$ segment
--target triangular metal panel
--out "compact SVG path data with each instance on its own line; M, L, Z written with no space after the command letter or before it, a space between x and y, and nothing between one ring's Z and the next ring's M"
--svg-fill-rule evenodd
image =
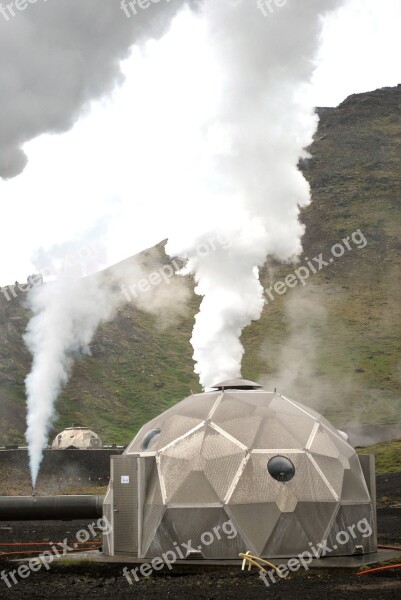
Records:
M167 504L170 505L172 503L178 504L203 503L208 504L221 502L215 490L209 482L204 473L200 471L191 471L187 476L184 481L175 493L171 497L167 496Z
M285 411L288 409L288 405L292 407L297 413L295 414L301 414L306 415L310 417L316 421L327 426L332 427L328 420L316 411L310 407L300 403L292 399L282 396L278 396L285 401L285 408L281 409Z
M150 467L146 479L146 484L145 499L143 507L141 555L145 555L153 539L165 512L157 468L156 461Z
M213 460L230 455L240 453L244 453L242 446L234 440L231 439L221 431L214 428L212 422L211 426L206 424L205 431L205 435L203 439L201 450L202 458L206 461Z
M204 473L210 483L215 491L219 499L223 501L244 459L244 453L240 448L236 453L217 459L205 461Z
M273 531L276 524L281 515L280 511L275 503L264 503L262 504L245 504L241 505L229 504L228 509L232 517L237 528L243 533L245 538L250 542L254 550L259 555L262 553L268 539Z
M276 418L272 419L264 419L259 427L252 446L253 449L276 449L278 450L283 448L288 449L300 449L300 443L291 433L287 427Z
M159 450L190 431L202 422L202 420L189 417L187 416L175 415L170 417L165 421L161 430L160 435L156 442L152 445L151 450Z
M162 505L158 505L148 505L144 506L143 517L143 527L142 538L141 555L144 557L148 556L149 549L155 537L157 529L158 529L166 511L166 507Z
M177 534L177 543L181 540L185 542L191 540L193 545L197 548L201 542L200 539L203 533L208 532L212 533L213 529L219 519L219 517L224 511L222 507L169 507L168 512L171 518L174 523Z
M284 425L295 440L297 440L299 449L305 449L315 424L314 420L306 416L298 415L288 415L279 413L277 416L278 421Z
M310 445L310 451L314 454L319 454L323 456L327 456L336 459L338 459L340 455L340 451L334 441L332 437L326 428L320 426L316 431L312 441Z
M300 416L314 420L312 416L308 410L301 410L301 406L296 403L291 401L285 397L280 395L281 394L276 394L272 400L270 404L271 409L275 411L277 414L286 415L290 415L295 417Z
M178 508L167 508L171 519L174 523L174 527L177 534L175 541L179 544L190 542L193 549L201 552L205 559L237 559L240 552L246 551L246 545L240 533L231 518L222 507ZM186 551L181 546L183 552Z
M341 462L337 459L330 457L311 453L314 459L328 481L340 499L342 493L344 474L344 469Z
M243 444L248 447L252 447L256 435L262 421L262 416L255 414L253 415L224 421L216 424L233 437L239 440Z
M295 510L295 514L302 525L302 528L305 532L308 538L308 545L309 542L315 546L323 540L337 512L339 503L335 502L298 502L297 506ZM309 551L309 546L304 549Z
M173 520L167 509L166 509L158 526L155 534L144 556L146 558L161 557L163 553L174 548L173 543L180 541L180 537Z
M177 491L185 481L191 472L191 464L189 460L184 460L181 458L177 458L173 456L166 456L162 454L160 456L160 466L163 483L166 493L167 499L171 498Z
M251 454L234 490L230 499L230 506L237 504L253 504L271 501L274 502L275 497L272 491L272 485L269 479L267 468L268 455L263 454L261 455Z
M371 499L367 488L366 483L359 461L358 456L355 456L349 459L350 469L346 469L344 472L344 476L341 497L341 501L354 502L369 502Z
M377 548L375 521L373 511L370 504L341 505L335 520L327 538L327 545L332 551L328 556L341 556L354 554L358 545L362 549L363 553L376 552Z
M303 552L309 548L309 541L308 536L302 526L300 520L295 513L281 514L272 533L266 543L261 554L262 557L270 558L279 557L290 557Z
M244 415L248 415L254 411L252 409L248 411L246 409L246 405L241 398L237 399L230 394L230 397L225 393L216 408L214 412L208 417L221 427L227 420L236 419L240 419L244 417Z
M189 418L201 422L207 419L210 411L220 394L219 392L210 392L202 394L191 395L164 412L143 426L133 440L126 449L125 454L131 454L141 451L141 445L146 434L152 430L158 428L163 433L164 425L174 417L180 416ZM160 444L156 444L157 448L161 448Z
M347 459L349 459L356 454L355 449L342 437L340 433L336 430L329 424L322 424L322 428L327 431L331 438L333 442L339 450L339 453Z

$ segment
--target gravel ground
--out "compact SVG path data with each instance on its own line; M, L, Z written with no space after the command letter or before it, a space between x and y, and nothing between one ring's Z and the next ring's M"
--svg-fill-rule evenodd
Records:
M43 567L37 573L30 573L27 579L18 579L18 584L8 588L5 582L0 579L0 598L6 600L14 598L50 600L61 599L110 600L111 595L114 599L122 600L135 598L146 600L160 598L182 600L192 597L201 600L259 600L274 592L274 600L316 600L329 595L337 600L401 600L401 570L390 570L377 574L358 576L351 570L316 570L312 572L298 572L285 581L279 581L268 589L255 572L243 572L238 568L222 571L173 575L161 574L129 584L122 574L123 565L109 565L70 561L64 565L52 564L48 571ZM13 530L0 530L0 541L45 541L60 542L67 538L69 543L74 540L77 532L89 525L86 521L69 522L21 522L8 524ZM379 543L400 545L401 541L401 509L384 508L378 511ZM10 571L18 566L0 559L0 570Z
M40 571L31 574L25 579L18 578L18 584L8 588L4 581L0 580L0 599L82 600L111 600L139 599L148 600L162 599L185 600L192 597L201 600L254 600L265 599L274 594L274 600L316 600L327 597L333 597L337 600L401 600L401 570L389 570L376 574L357 576L353 570L317 570L292 574L289 578L267 588L256 572L243 572L238 568L222 571L181 575L160 574L140 581L130 586L122 574L123 565L106 565L72 561L64 565L52 564L48 570L42 567ZM68 522L34 522L2 523L1 526L9 526L13 530L0 528L0 542L61 542L68 537L68 543L75 541L77 532L88 527L88 521ZM383 507L378 510L379 544L401 545L401 508ZM392 498L395 504L400 504L401 474L378 477L378 487L380 494ZM15 563L8 563L0 558L0 570L16 569Z
M178 600L192 598L203 600L256 600L268 598L268 594L274 594L275 600L315 600L327 597L334 597L339 600L399 600L401 596L401 571L386 571L379 575L356 576L353 572L335 571L318 571L296 574L290 579L273 584L268 589L255 572L243 572L239 569L215 573L172 576L161 575L142 580L130 586L121 574L121 566L82 564L83 565L53 566L49 570L31 574L29 578L21 581L9 590L2 581L1 596L5 600L13 598L50 600L67 599L110 600L110 597L120 600L136 598L146 600L164 598Z
M401 473L393 473L391 474L381 475L377 476L377 497L379 506L394 506L398 505L401 506Z

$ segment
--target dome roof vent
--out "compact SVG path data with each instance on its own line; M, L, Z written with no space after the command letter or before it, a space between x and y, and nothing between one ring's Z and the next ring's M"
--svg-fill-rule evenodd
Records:
M218 383L218 384L211 386L213 390L255 390L262 389L262 386L259 384L248 380L240 379L234 379Z

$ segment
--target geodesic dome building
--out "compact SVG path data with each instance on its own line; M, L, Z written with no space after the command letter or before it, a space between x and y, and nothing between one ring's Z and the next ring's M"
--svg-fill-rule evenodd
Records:
M104 513L114 527L104 539L105 554L157 557L190 539L193 546L204 559L233 559L248 550L262 557L291 557L325 541L332 549L330 556L372 552L376 550L374 467L369 457L359 457L340 432L317 412L279 394L262 390L258 384L243 380L219 383L211 391L190 396L148 423L141 429L122 456L111 458L111 480L104 504ZM229 521L235 526L236 537L215 539L212 544L202 544L203 534ZM354 525L353 533L347 543L337 544L337 534ZM372 536L364 535L354 526L362 520L372 529Z
M67 428L55 437L52 443L52 449L97 449L102 448L102 441L98 435L87 427L77 426L73 427Z

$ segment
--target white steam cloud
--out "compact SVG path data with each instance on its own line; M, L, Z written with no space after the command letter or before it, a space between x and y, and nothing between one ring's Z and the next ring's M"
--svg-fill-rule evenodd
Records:
M47 444L49 430L55 416L55 403L61 389L69 379L74 358L79 355L90 355L90 344L99 325L112 320L117 309L129 301L138 309L152 314L160 328L170 326L186 312L186 305L191 293L187 280L174 277L176 268L168 264L156 271L153 265L158 263L160 255L157 249L150 249L148 260L140 256L125 261L108 270L89 277L84 276L93 266L93 261L100 260L105 249L100 242L92 239L90 232L84 241L80 240L39 252L37 258L50 276L57 277L54 282L33 286L29 294L28 303L34 315L30 321L24 339L33 356L33 362L30 374L26 378L27 410L27 436L32 482L35 486L43 454L43 449ZM158 284L151 287L156 275Z
M74 355L89 353L89 345L99 324L112 318L115 303L110 288L104 285L100 277L81 279L65 277L53 283L42 285L33 289L30 295L30 304L34 314L28 326L25 336L25 341L33 356L32 370L26 379L27 405L28 410L26 437L28 444L32 482L35 487L44 448L47 444L48 433L54 414L55 401L63 384L68 381Z
M40 0L35 5L29 4L22 10L18 10L14 3L10 4L12 11L2 2L0 12L0 54L3 58L0 64L0 86L1 108L0 131L0 177L7 179L17 176L26 166L27 158L23 150L24 143L44 133L67 131L92 100L111 92L115 85L123 81L119 62L128 56L132 44L163 35L171 19L184 2L180 0L172 2L162 2L127 18L121 8L119 1L109 0Z
M243 351L239 336L245 327L260 317L264 305L263 290L258 278L258 269L270 254L281 260L292 260L301 252L301 239L304 229L299 220L299 209L310 202L309 186L297 166L317 127L317 118L308 97L308 87L314 71L314 61L319 45L323 13L340 5L338 0L306 0L302 2L289 2L266 17L247 2L228 4L208 0L203 3L202 16L208 23L213 50L224 77L220 107L209 129L209 136L221 140L214 155L208 178L214 181L216 213L209 216L211 221L219 220L221 230L230 241L230 246L216 255L198 256L199 238L188 248L188 239L182 240L179 233L169 238L168 253L189 259L185 272L193 273L197 284L196 292L204 297L196 321L191 342L194 349L195 369L203 386L208 387L221 380L240 376Z
M11 3L12 11L1 3L0 18L0 54L9 58L0 64L0 91L2 113L0 123L0 177L6 179L14 177L21 173L27 164L27 158L23 150L24 143L44 133L67 131L89 106L90 102L111 92L123 79L120 67L121 60L127 57L132 45L163 34L184 1L163 2L128 18L121 9L120 3L106 0L57 0L57 2L39 2L34 5L28 4L22 12ZM32 369L26 381L28 415L26 436L29 447L32 481L35 485L50 424L54 414L55 401L62 385L67 381L74 354L86 350L99 324L112 317L116 300L102 282L96 278L84 279L64 276L55 283L35 289L31 292L30 302L34 315L28 327L25 340L33 355ZM56 254L49 269L58 271L58 260ZM73 255L74 266L80 268L80 256Z
M307 94L319 41L322 14L340 5L340 0L318 0L290 1L265 18L255 3L205 0L200 5L198 18L204 21L209 32L208 53L213 52L221 76L218 107L203 129L206 152L196 171L182 178L179 165L170 182L169 199L174 198L177 186L178 208L186 207L180 214L179 225L168 230L168 254L187 260L184 272L194 275L199 295L204 296L191 339L201 384L207 388L221 379L240 376L243 351L240 337L244 327L260 317L265 302L257 270L271 254L282 260L294 259L300 252L303 228L299 221L299 208L310 203L309 186L296 166L316 131L317 120ZM160 2L130 19L123 15L119 4L103 0L59 0L55 3L39 3L0 26L0 52L17 57L12 66L0 67L0 92L4 98L0 135L0 177L13 177L23 170L26 160L22 150L24 142L44 132L62 131L70 127L90 101L109 92L121 78L119 63L134 42L161 35L183 2ZM33 356L32 370L26 382L28 400L28 439L33 483L35 484L56 399L62 385L67 381L75 352L85 352L99 324L111 318L118 302L101 278L63 280L33 291L31 301L34 314L25 337ZM200 247L209 245L211 239L218 240L212 252L199 252Z

